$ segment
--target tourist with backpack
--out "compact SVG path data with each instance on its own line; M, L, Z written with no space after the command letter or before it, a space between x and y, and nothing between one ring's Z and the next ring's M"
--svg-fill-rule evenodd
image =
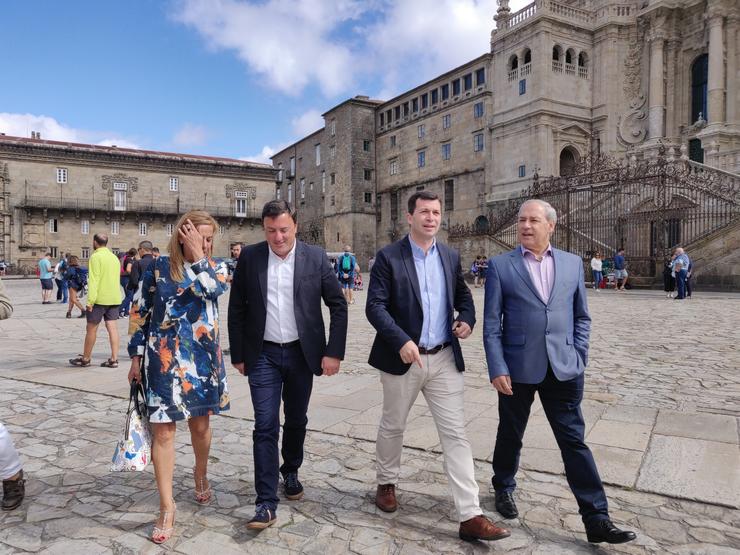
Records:
M351 246L345 244L345 252L337 259L337 275L346 300L348 304L354 304L353 295L354 276L357 263L355 256L351 254Z
M77 318L84 318L86 315L85 307L79 299L84 294L84 290L87 284L87 269L80 267L78 257L74 256L70 256L68 262L68 266L65 272L64 277L69 289L69 299L68 310L66 314L66 318L72 318L71 313L74 307L80 308L81 313Z
M68 286L64 277L68 264L67 260L68 254L63 253L55 267L54 272L54 277L57 287L57 291L56 300L62 304L67 304L68 300Z

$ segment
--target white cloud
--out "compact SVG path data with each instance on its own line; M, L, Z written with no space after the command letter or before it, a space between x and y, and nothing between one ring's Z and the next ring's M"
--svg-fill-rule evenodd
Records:
M0 132L12 136L25 137L29 138L32 131L39 132L42 139L59 141L101 145L105 146L116 145L123 148L129 148L140 149L139 145L134 142L111 133L74 128L59 122L55 118L43 115L11 113L0 113Z
M173 138L173 142L176 146L183 147L203 146L207 141L208 133L206 127L201 125L197 125L189 123L185 123L175 134Z
M279 152L287 147L291 143L282 143L274 147L268 145L264 145L260 153L253 155L244 156L239 158L241 160L254 162L268 164L272 164L271 158L275 153Z
M319 111L314 108L291 120L292 130L295 136L302 137L312 133L324 127L324 119Z

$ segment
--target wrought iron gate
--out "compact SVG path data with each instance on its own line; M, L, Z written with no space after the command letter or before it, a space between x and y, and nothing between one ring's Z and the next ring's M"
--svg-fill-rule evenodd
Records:
M689 246L693 243L716 233L740 217L740 176L690 161L668 159L664 156L642 161L623 164L612 158L603 155L583 159L569 176L539 178L535 175L532 185L518 196L494 206L488 214L489 226L487 232L498 240L513 247L516 243L516 214L521 203L528 199L538 198L548 201L558 212L558 221L552 242L558 247L579 255L585 259L598 250L605 256L611 256L620 247L624 247L629 260L631 273L638 276L653 276L662 269L664 260L676 245ZM451 232L477 235L474 225L467 231L458 229Z

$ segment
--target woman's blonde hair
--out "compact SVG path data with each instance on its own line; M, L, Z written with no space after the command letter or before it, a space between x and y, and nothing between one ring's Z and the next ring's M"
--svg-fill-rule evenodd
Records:
M169 269L171 278L176 282L180 282L184 280L183 271L184 263L185 259L183 249L179 237L179 231L186 222L189 219L196 228L202 225L208 225L213 227L214 235L218 229L218 224L214 218L207 212L202 210L193 210L182 215L176 224L171 238L168 244L168 250L170 257Z

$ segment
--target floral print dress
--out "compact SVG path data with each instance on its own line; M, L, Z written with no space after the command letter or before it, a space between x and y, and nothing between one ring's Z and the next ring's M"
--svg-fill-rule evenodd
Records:
M218 413L229 409L229 396L223 359L219 341L218 297L226 291L227 265L205 258L193 263L184 262L183 282L176 282L171 278L169 257L162 256L153 262L144 274L134 298L134 306L131 312L131 337L128 348L130 356L146 354L146 368L141 370L144 377L149 417L151 423L165 423Z

